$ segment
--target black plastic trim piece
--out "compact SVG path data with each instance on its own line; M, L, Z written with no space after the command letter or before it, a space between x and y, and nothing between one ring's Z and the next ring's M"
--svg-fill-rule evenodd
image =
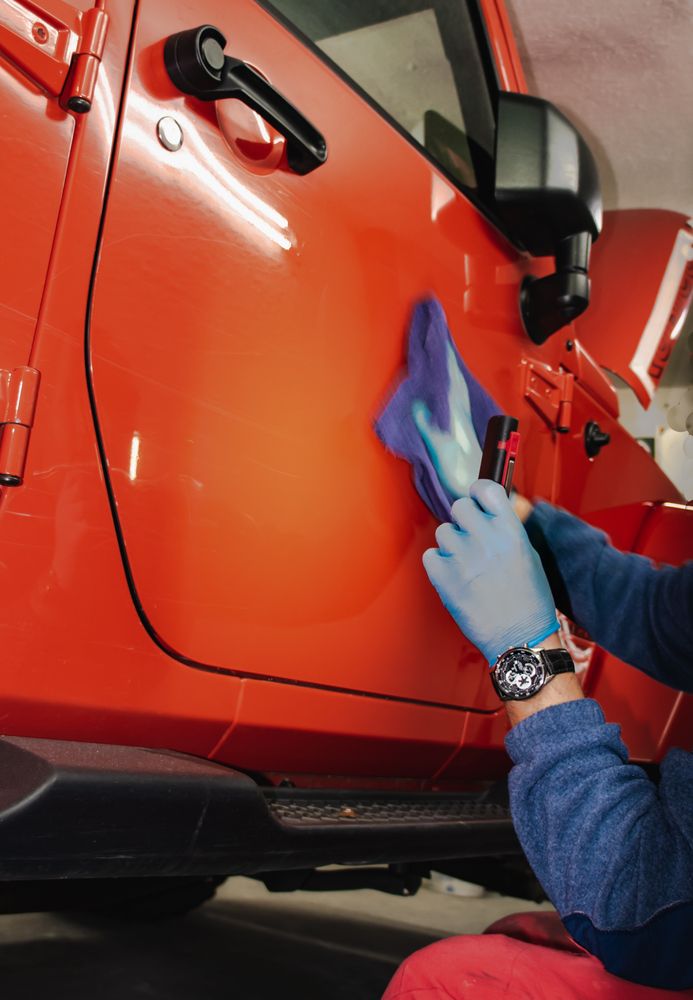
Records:
M500 76L496 64L486 23L482 10L480 0L467 0L472 24L477 41L486 78L488 89L494 108L494 116L497 112L497 103L495 99L501 88Z
M311 868L329 864L379 864L521 853L507 808L468 794L263 789L247 775L207 760L162 750L3 736L0 747L0 882L63 878L226 875Z
M324 137L298 110L288 99L281 94L249 64L224 54L226 36L211 24L173 34L167 39L164 49L164 59L167 71L174 85L183 92L205 101L216 101L232 98L242 101L285 137L288 164L297 174L305 175L323 164L327 158L327 147Z
M607 446L611 442L611 437L609 433L602 430L597 421L588 421L585 425L583 435L584 445L587 456L591 459L596 458L600 453L603 447Z
M364 825L436 824L442 822L499 819L508 819L508 807L480 799L477 795L442 793L385 793L369 791L334 791L278 788L264 790L264 795L271 812L280 823L295 827L309 827L317 823L323 825L358 827Z

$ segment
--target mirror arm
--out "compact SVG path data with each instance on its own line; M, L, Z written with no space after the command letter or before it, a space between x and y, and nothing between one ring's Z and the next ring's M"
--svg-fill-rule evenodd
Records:
M521 315L527 334L534 343L542 344L554 333L581 314L589 305L590 283L588 272L592 238L590 232L582 232L564 238L558 243L555 256L556 272L539 279L528 275L523 281L520 294Z

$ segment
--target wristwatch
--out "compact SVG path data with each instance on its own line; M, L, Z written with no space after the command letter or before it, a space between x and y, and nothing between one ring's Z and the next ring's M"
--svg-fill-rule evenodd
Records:
M498 696L503 700L524 700L536 695L556 674L575 672L574 663L569 653L564 649L545 649L523 646L510 648L499 656L491 671L491 679Z

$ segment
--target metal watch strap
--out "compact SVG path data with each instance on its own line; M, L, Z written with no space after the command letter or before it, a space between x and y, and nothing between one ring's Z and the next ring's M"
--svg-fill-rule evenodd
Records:
M538 650L546 668L547 674L554 675L565 673L573 673L575 670L574 663L570 654L564 648L559 649L546 649Z

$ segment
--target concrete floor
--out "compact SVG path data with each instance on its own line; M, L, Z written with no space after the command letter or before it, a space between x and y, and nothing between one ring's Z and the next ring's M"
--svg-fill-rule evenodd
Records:
M54 1000L259 1000L281 997L305 1000L378 1000L399 962L412 951L447 935L479 932L500 916L517 911L550 908L504 897L460 898L423 889L413 898L392 897L371 890L337 893L271 895L260 883L236 877L223 886L214 900L186 917L153 924L118 923L98 918L80 921L56 914L26 914L0 917L0 989L3 1000L36 1000L47 995Z

